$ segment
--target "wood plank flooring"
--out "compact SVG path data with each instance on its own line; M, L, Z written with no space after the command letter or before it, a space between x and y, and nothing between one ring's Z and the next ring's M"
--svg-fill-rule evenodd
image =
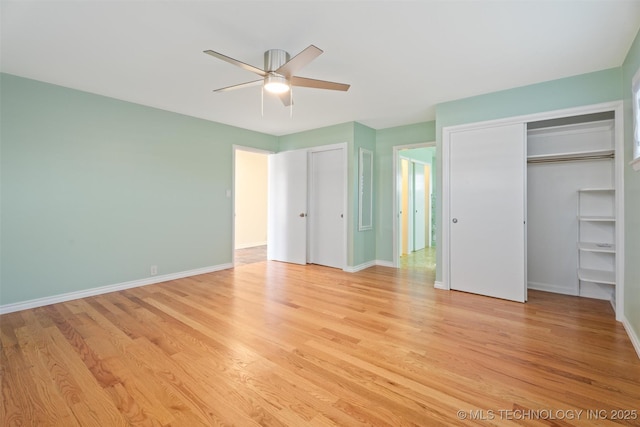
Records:
M266 244L261 246L258 246L240 249L235 250L235 256L234 262L236 267L249 264L266 261L267 259L267 248Z
M529 303L521 304L463 293L435 290L423 272L376 267L352 274L318 266L300 266L274 262L261 262L232 269L0 316L2 395L1 426L202 426L225 425L252 426L351 426L522 425L529 426L640 425L640 361L607 302L532 291Z

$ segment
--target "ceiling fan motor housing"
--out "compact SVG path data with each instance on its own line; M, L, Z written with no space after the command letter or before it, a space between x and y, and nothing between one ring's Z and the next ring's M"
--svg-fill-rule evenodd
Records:
M279 49L273 49L267 50L264 54L264 70L269 73L273 72L289 61L290 57L289 53L283 50Z

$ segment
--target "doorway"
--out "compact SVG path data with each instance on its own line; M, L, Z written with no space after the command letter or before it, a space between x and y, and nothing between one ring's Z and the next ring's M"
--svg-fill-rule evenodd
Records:
M268 165L268 157L270 152L244 147L234 147L234 205L233 244L234 266L250 264L266 261L267 255Z
M434 189L435 185L435 143L430 143L394 147L394 179L395 183L394 230L394 266L404 269L429 272L435 276L436 262L435 219L436 206Z

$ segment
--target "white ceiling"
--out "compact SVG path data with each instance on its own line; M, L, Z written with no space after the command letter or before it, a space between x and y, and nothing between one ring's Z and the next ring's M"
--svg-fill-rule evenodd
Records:
M281 135L355 120L376 129L433 120L437 103L465 97L620 66L640 26L640 0L470 1L238 1L1 1L1 68L4 72L270 134ZM293 118L279 100L265 96L264 117L261 113L261 89L256 87L214 94L212 89L257 79L256 75L204 54L202 50L211 49L262 68L264 50L279 48L294 55L312 43L325 52L297 74L301 76L352 84L348 93L295 87Z

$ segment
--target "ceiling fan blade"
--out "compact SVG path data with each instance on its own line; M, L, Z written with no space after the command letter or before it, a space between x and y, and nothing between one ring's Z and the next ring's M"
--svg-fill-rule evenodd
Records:
M287 107L293 104L292 95L291 96L291 91L288 91L283 93L277 94L277 95L285 106Z
M321 80L312 79L308 78L293 76L290 80L291 85L295 86L312 88L323 89L335 90L342 91L347 91L351 85L339 83Z
M214 92L222 92L227 91L244 88L247 87L257 86L263 84L264 80L263 79L259 79L259 80L252 81L230 86L217 89L214 90Z
M257 74L264 77L268 74L264 70L242 62L222 54L211 50L206 50L202 52L237 66L246 70Z
M324 52L315 46L314 45L310 45L276 70L275 69L275 73L282 75L288 78L292 76L300 69L309 63L318 56Z

